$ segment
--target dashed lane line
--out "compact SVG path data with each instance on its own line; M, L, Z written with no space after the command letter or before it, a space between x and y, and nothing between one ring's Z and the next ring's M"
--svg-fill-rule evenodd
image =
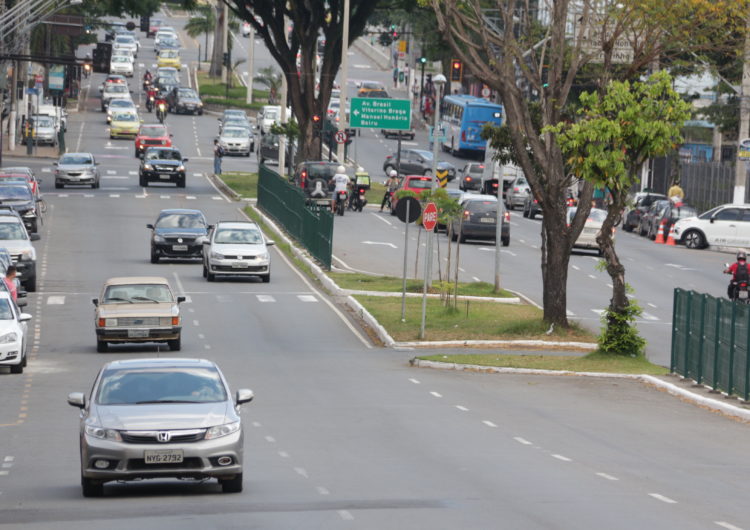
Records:
M573 460L569 458L559 454L551 454L552 457L565 462L570 462Z
M597 472L596 475L607 480L612 481L616 481L620 480L618 478L603 472Z
M658 493L649 493L648 495L653 498L662 502L669 504L675 504L678 502L677 501L665 496Z

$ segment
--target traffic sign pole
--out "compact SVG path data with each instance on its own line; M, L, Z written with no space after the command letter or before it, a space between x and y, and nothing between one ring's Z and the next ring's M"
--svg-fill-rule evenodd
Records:
M408 240L408 234L410 222L408 222L409 218L410 208L411 201L407 201L406 210L406 218L407 220L405 228L404 257L403 265L402 286L401 322L405 322L405 306L406 280L407 272Z
M432 248L430 243L432 239L433 231L437 222L437 209L435 203L431 202L427 204L422 213L422 222L423 226L427 232L428 241L427 250L425 257L422 308L420 331L419 339L424 340L425 336L426 310L426 305L428 285L430 285L429 276L431 274Z

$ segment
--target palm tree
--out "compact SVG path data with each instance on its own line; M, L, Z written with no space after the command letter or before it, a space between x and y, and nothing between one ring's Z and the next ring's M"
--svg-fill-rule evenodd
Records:
M277 104L277 95L281 85L281 75L271 66L258 69L259 75L255 76L254 80L267 87L269 91L269 104Z
M204 61L207 61L208 43L208 38L209 34L214 32L216 21L215 10L211 5L205 4L201 4L196 6L194 13L185 26L185 31L191 38L195 38L202 34L205 34L205 38Z

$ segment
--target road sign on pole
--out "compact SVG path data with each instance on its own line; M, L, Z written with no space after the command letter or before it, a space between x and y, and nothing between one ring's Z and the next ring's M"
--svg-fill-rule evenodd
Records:
M375 98L355 98L351 99L351 127L397 130L411 130L411 101L407 99Z
M422 216L422 223L424 228L428 231L434 230L438 220L438 214L436 204L431 202L426 205L423 211Z
M346 131L337 131L335 134L335 140L338 144L342 144L346 142L347 138L347 136Z

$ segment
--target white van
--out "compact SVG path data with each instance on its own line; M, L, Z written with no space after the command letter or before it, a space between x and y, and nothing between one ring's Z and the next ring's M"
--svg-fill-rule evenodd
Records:
M271 126L275 123L281 123L281 105L264 105L258 113L257 117L257 121L261 134L265 134L270 131ZM287 122L292 118L291 108L287 108Z

